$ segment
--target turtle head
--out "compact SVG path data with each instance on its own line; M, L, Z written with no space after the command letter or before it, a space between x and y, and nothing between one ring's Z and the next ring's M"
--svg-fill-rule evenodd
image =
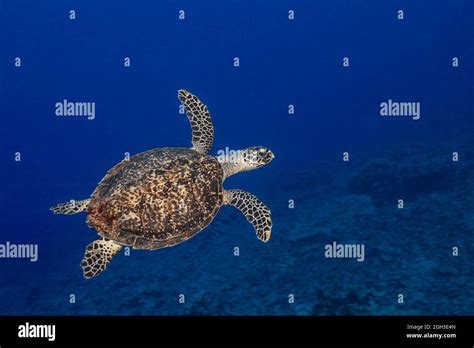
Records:
M274 155L271 150L265 147L256 146L237 151L223 160L221 162L224 172L224 177L226 178L230 176L239 172L248 171L256 169L261 167L271 162L275 156Z
M249 168L243 170L250 170L259 168L271 162L275 156L274 155L271 150L265 147L257 146L255 147L251 147L246 149L242 151L242 162L243 166Z

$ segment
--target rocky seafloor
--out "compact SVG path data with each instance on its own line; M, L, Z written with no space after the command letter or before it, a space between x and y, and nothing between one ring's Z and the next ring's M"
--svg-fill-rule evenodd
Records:
M474 252L474 146L459 147L460 160L453 163L450 148L441 149L423 148L393 151L362 162L347 169L318 168L282 175L262 185L258 195L272 208L274 227L271 242L264 244L257 240L250 226L240 214L232 208L224 207L210 227L189 241L173 248L150 252L133 250L130 256L117 255L103 275L91 280L83 279L78 265L85 245L95 238L91 231L51 245L51 256L33 271L27 269L28 274L9 274L9 285L0 289L0 313L5 314L54 314L221 315L337 315L474 314ZM325 258L324 247L334 241L341 243L360 243L365 245L365 260ZM71 223L75 229L83 223L83 217L72 217ZM398 209L397 202L400 198L404 200L404 209ZM288 199L294 200L295 209L288 209ZM57 225L70 227L66 219ZM453 256L453 247L458 247L459 255ZM184 303L179 302L179 294L185 294ZM289 294L294 295L294 303L289 303ZM235 247L239 247L239 256L235 256ZM403 294L403 303L399 303L399 294ZM73 293L76 303L69 303Z

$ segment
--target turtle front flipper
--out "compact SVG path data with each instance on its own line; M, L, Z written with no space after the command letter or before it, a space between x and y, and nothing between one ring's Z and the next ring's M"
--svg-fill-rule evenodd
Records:
M240 190L226 190L224 193L224 199L223 203L231 205L240 210L245 216L249 222L253 224L257 236L261 241L266 242L269 240L271 233L272 225L271 212L257 197L250 193Z
M52 210L54 214L61 214L70 215L86 211L90 201L90 199L86 199L84 200L80 200L78 201L72 200L68 202L59 204L50 208L51 212Z
M202 154L207 154L213 144L214 131L209 111L207 107L195 96L184 90L179 90L178 97L184 107L192 129L192 139L193 149Z
M91 278L95 276L104 271L114 255L123 247L110 240L103 238L94 241L86 247L85 255L80 265L83 270L83 274L85 278Z

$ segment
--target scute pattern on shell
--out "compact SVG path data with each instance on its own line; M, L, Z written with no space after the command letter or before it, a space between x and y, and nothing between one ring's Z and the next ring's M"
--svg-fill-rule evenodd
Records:
M174 245L188 239L208 225L218 212L223 200L223 171L215 157L203 155L191 149L183 148L157 148L133 156L127 161L123 161L111 169L98 185L92 196L89 206L87 222L89 226L96 229L100 235L119 243L141 249L156 249Z

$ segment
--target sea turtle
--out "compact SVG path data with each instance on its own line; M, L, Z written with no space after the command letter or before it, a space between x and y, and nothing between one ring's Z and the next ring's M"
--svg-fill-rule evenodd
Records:
M56 214L74 214L87 211L87 223L89 227L96 229L100 237L87 246L81 265L85 278L91 278L104 271L113 256L124 246L130 246L136 249L154 250L175 245L188 239L204 229L214 218L222 205L232 205L242 212L254 228L258 238L265 243L269 240L272 226L271 212L257 197L250 193L240 190L224 190L223 185L224 180L233 174L258 168L270 162L274 157L273 153L266 147L253 147L236 152L237 155L215 157L208 154L213 142L214 131L208 109L197 97L184 90L179 90L178 97L184 107L192 129L192 148L167 147L153 149L135 155L115 165L99 183L89 199L63 203L50 208Z

